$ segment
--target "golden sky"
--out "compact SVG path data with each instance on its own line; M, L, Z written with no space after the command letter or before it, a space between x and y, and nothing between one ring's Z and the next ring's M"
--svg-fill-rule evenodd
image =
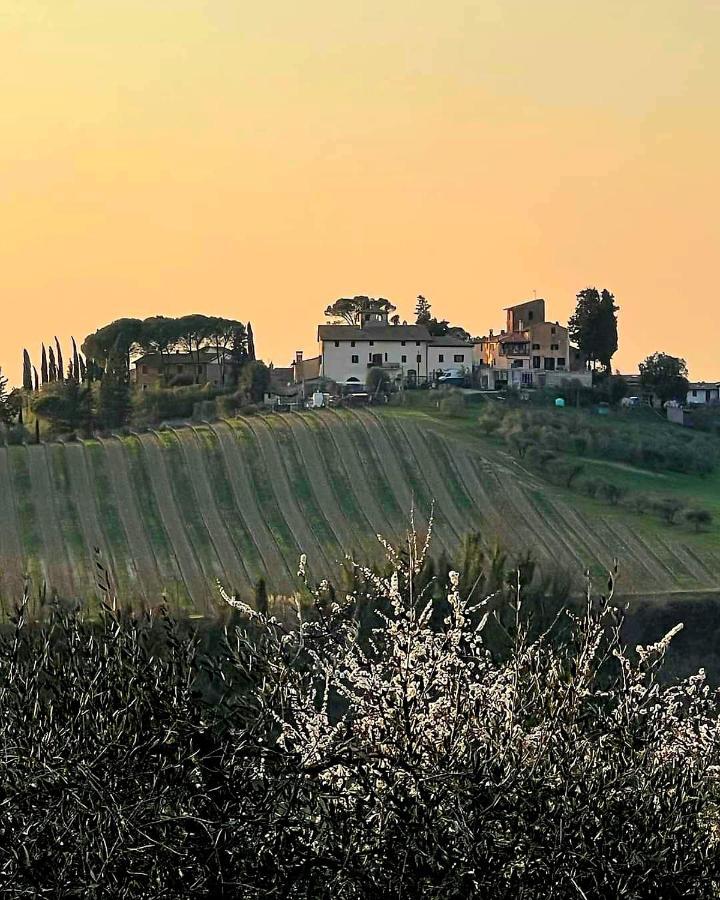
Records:
M267 0L0 0L0 365L15 381L24 345L38 358L39 341L83 335L115 317L202 312L252 320L259 355L285 366L296 347L315 352L315 327L326 304L339 296L362 293L390 297L408 319L418 292L432 299L434 312L478 334L502 325L502 307L537 293L548 299L551 318L567 319L577 291L590 283L613 290L620 305L620 350L613 365L629 372L652 350L686 356L692 377L720 379L716 257L720 234L720 1L709 0Z

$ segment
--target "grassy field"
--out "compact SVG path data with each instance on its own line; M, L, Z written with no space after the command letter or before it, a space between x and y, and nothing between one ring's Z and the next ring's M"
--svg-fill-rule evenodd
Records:
M673 495L714 512L713 526L699 533L554 484L509 452L502 438L485 432L474 407L459 416L444 415L426 396L423 406L259 416L68 445L0 448L0 597L15 594L25 574L66 596L88 597L96 580L96 549L124 595L147 605L164 600L204 614L215 606L216 580L247 596L261 576L272 593L293 590L299 554L305 551L312 576L332 575L349 551L367 561L382 557L375 533L397 538L405 532L412 506L422 528L434 503L437 551L454 552L468 531L479 531L489 543L498 541L511 552L531 551L549 566L561 566L581 579L585 568L600 576L616 557L621 567L620 592L644 596L718 591L720 584L720 471L706 477L654 471L600 459L583 459L585 472L616 483L630 491ZM602 426L633 436L641 431L662 442L665 422L619 418Z

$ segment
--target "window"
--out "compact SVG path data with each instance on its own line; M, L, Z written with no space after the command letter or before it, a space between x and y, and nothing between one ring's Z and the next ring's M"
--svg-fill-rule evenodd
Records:
M555 343L554 343L550 345L550 349L555 351L559 350L559 344Z
M416 357L416 361L417 363L421 363L422 359L421 355L419 353Z
M405 346L406 345L406 341L401 341L401 346Z
M402 363L406 363L407 361L407 356L403 354L401 357L401 361Z
M334 345L336 348L339 347L339 342L337 339L335 342L334 340Z
M697 397L697 390L692 390L692 395L693 397Z
M533 356L532 365L534 369L539 369L541 364L541 360L540 356Z
M359 356L357 355L352 355L351 358L351 363L354 364L358 364L359 362Z
M524 361L521 359L515 359L517 360L512 360L511 365L512 368L523 368Z
M533 320L534 313L531 309L529 312L528 310L528 318L529 320Z
M374 341L370 340L372 341L369 341L369 345L372 346L374 346Z
M551 329L551 334L556 334L556 330L555 326L552 326Z
M442 363L443 361L444 363L444 354L439 354L438 357L438 361Z
M528 372L529 373L522 373L521 380L522 384L532 385L532 373Z
M533 343L532 345L532 349L535 350L539 350L540 348L540 344L538 343Z
M558 367L564 367L566 363L566 361L564 357L558 357L557 359L557 363Z
M388 354L386 353L385 352L384 357L385 362L389 361L388 360Z
M420 346L420 341L416 341L416 346Z
M148 370L148 366L144 365L142 367L142 372L143 374L147 374Z
M356 343L353 339L353 341L351 341L351 347L353 347L353 349L356 345Z
M454 357L454 362L457 363L463 363L464 361L464 354L455 354Z
M371 353L370 352L368 356L368 360L371 364L373 361L373 354Z

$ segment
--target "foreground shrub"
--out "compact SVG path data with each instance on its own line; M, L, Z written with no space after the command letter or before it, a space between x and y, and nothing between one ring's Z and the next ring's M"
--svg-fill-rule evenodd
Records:
M699 531L710 526L713 519L712 513L706 509L698 508L693 508L685 511L685 520L694 527L696 531Z
M716 819L718 697L705 686L703 673L667 687L656 680L672 634L630 655L620 643L621 615L609 597L587 599L582 614L565 614L533 640L519 586L506 604L493 597L475 600L460 574L450 570L440 617L430 589L415 590L428 556L412 534L404 548L388 550L388 575L358 568L362 590L338 599L326 582L307 592L313 610L290 628L224 594L237 619L213 642L184 630L164 613L131 617L108 607L95 625L58 608L44 627L29 627L21 607L14 630L0 635L1 799L0 887L3 896L376 898L714 897L719 871ZM509 651L493 656L482 638L494 619L508 636ZM367 633L358 631L358 610L371 605L376 623Z

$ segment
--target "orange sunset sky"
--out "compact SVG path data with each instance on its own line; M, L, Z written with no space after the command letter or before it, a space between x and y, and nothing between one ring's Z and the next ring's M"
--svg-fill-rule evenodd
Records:
M717 252L720 227L720 3L713 0L273 0L0 0L0 366L16 382L24 345L38 362L40 340L84 335L115 317L202 312L252 320L259 356L286 366L296 347L315 352L315 327L326 304L340 296L360 293L390 297L408 319L418 292L432 299L434 313L479 334L502 325L502 307L537 293L548 298L551 318L567 319L577 291L590 283L613 290L620 306L620 348L613 365L626 373L653 350L685 356L692 377L720 379Z

